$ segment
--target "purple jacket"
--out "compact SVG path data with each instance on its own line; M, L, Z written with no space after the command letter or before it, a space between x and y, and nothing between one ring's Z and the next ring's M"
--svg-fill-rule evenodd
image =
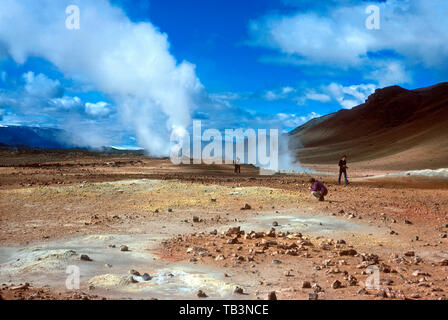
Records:
M316 181L311 189L311 191L319 191L323 194L326 194L327 193L327 189L326 188L322 182Z

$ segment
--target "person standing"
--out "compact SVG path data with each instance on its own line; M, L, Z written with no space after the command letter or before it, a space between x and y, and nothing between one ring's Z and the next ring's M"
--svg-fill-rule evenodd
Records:
M234 169L234 173L236 174L240 174L241 173L240 164L240 158L238 157L237 156L235 161L234 159L234 165L235 165Z
M328 190L327 189L322 182L318 181L313 178L312 177L309 181L311 184L310 190L313 196L314 196L320 201L324 201L324 197L328 194Z
M341 184L341 178L342 174L344 174L345 184L348 185L349 183L348 179L347 178L347 156L345 155L340 159L339 164L339 173L338 184Z

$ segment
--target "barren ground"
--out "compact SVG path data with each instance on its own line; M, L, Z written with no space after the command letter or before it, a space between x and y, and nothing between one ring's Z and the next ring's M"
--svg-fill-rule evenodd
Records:
M330 190L325 202L318 202L309 194L307 181L310 175L293 173L261 177L255 167L242 166L242 175L235 176L230 165L197 165L173 166L168 159L151 159L136 155L113 156L78 153L21 153L3 150L0 156L0 295L5 299L59 299L146 298L169 299L196 298L199 289L214 299L266 299L269 292L275 291L278 299L308 299L313 292L321 299L443 299L447 297L448 283L448 216L448 179L405 177L372 178L387 171L369 170L366 164L350 166L351 185L338 186L334 167L310 165L305 167L332 174L312 174L325 182ZM65 285L68 265L79 266L81 274L80 290L68 290ZM380 289L365 289L370 264L379 268ZM145 281L138 274L148 273L152 278ZM80 260L82 254L88 255L92 261ZM235 286L242 288L242 294L234 293ZM129 251L120 251L122 245L128 246ZM240 210L247 204L251 207L247 210Z

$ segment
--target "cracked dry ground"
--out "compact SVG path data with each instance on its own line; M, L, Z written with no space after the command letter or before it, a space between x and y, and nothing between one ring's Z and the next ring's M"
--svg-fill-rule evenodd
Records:
M216 268L232 282L238 284L249 299L264 299L274 290L279 299L309 299L309 293L317 293L319 299L443 299L448 296L447 236L448 186L445 180L404 177L377 179L362 178L366 171L361 170L349 186L337 186L335 176L316 176L329 186L329 194L324 203L317 202L308 192L307 175L281 175L261 177L255 169L243 166L243 175L235 177L230 166L198 166L174 167L167 160L142 158L134 159L120 159L120 165L110 165L112 159L103 158L54 164L44 167L1 167L0 214L0 241L2 246L32 244L90 234L153 234L160 238L159 245L149 250L163 260ZM16 283L6 283L0 293L4 298L23 299L100 299L83 286L80 292L59 291L55 288L21 287ZM364 289L369 264L378 266L380 273L380 290ZM304 223L297 225L282 222L283 217L303 217L323 221L321 230L318 222L312 229ZM326 224L334 223L342 228L326 229ZM250 205L251 210L240 210L246 203Z

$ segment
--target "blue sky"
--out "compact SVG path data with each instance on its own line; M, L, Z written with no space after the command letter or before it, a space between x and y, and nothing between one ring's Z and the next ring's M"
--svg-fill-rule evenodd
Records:
M166 153L166 146L171 134L188 129L192 119L201 119L204 126L218 129L243 127L291 129L314 117L361 104L376 88L397 84L410 89L446 81L448 48L447 20L442 12L448 12L448 2L440 0L323 1L297 0L213 0L151 0L129 1L122 0L20 1L0 0L0 125L19 124L62 128L70 132L74 142L83 145L140 145L158 154ZM66 28L66 6L76 4L80 11L80 28L74 31ZM379 8L379 29L369 30L364 23L370 15L365 9L372 4Z

